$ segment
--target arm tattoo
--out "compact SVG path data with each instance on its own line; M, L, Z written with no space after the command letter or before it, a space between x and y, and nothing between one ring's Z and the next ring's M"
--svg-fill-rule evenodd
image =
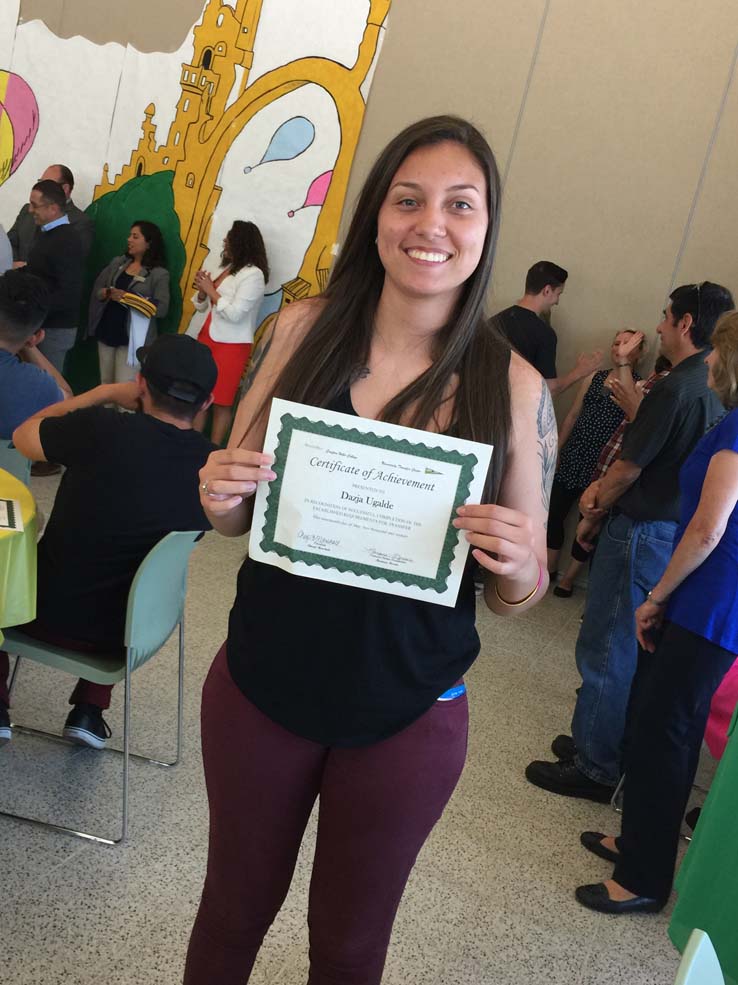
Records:
M252 356L248 370L244 377L241 389L240 399L242 399L248 392L253 384L255 377L271 346L273 338L273 332L270 327L265 333L264 337L258 344Z
M542 383L542 390L537 415L538 443L538 452L542 470L541 498L547 516L549 510L551 489L556 465L558 446L558 435L556 421L550 392L545 379Z

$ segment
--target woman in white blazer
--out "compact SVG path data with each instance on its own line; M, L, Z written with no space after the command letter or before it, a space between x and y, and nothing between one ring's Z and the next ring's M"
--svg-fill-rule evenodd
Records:
M201 270L195 276L196 293L192 299L197 312L208 312L196 338L211 349L218 368L218 376L214 392L212 431L211 436L214 443L222 445L231 422L232 408L238 387L251 351L258 312L262 303L269 270L264 243L258 227L252 222L236 220L224 240L220 271L214 279L208 272Z

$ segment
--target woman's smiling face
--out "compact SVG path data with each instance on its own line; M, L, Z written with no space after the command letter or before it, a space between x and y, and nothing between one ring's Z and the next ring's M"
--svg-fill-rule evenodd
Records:
M454 300L479 263L489 222L486 179L474 156L463 146L450 140L439 144L422 147L408 155L396 173L379 212L377 246L386 277L401 293L424 298L435 296L446 301Z

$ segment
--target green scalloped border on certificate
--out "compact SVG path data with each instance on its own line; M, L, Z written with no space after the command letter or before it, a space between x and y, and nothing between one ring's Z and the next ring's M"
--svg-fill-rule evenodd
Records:
M447 590L453 556L459 537L458 530L451 525L451 518L468 497L474 469L478 462L476 455L391 437L311 420L286 413L281 416L274 462L271 467L278 477L270 483L266 499L264 524L260 546L265 553L272 553L290 560L344 573L348 572L442 593ZM460 473L448 526L435 577L420 576L372 565L347 561L289 547L275 540L275 535L282 480L292 436L294 431L301 431L423 458L460 466Z

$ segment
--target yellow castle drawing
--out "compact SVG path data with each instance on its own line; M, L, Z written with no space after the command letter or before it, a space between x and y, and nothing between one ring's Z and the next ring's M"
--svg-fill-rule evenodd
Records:
M368 16L354 66L348 68L327 58L304 57L274 69L248 85L263 0L236 0L235 7L219 0L208 0L201 24L195 28L193 62L182 65L181 93L165 145L156 148L156 125L151 122L156 109L152 102L145 109L141 138L121 172L110 181L107 163L103 170L103 178L94 191L94 199L121 187L134 176L172 170L175 205L187 258L181 281L184 308L182 326L186 326L193 309L189 300L191 280L205 259L211 220L223 190L215 181L231 144L257 112L284 95L308 84L318 84L330 94L336 106L342 138L328 192L298 276L283 286L283 303L319 293L326 284L352 162L366 109L361 88L372 67L391 0L370 0Z

